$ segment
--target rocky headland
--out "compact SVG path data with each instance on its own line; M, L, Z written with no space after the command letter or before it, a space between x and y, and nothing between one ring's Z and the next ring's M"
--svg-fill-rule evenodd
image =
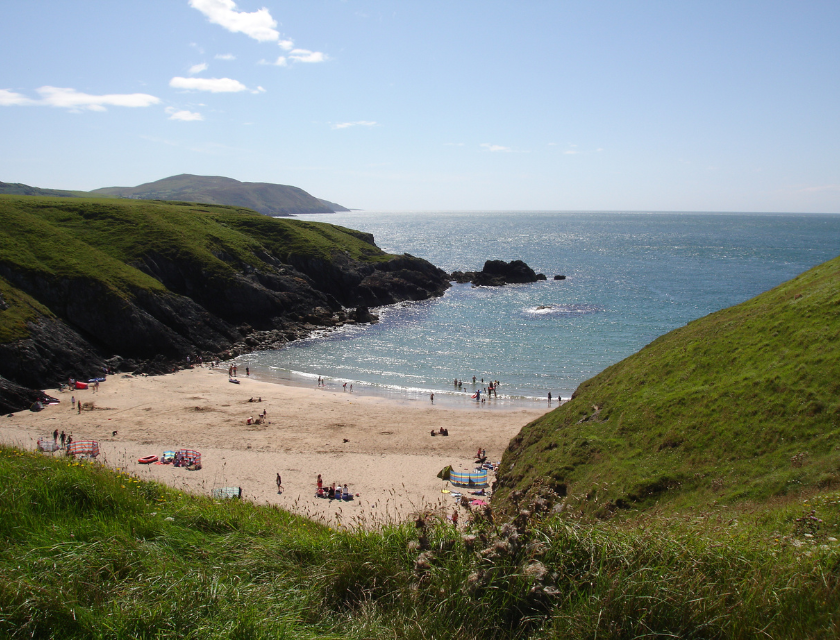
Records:
M375 321L369 308L441 295L450 286L448 274L426 261L409 255L388 255L375 246L372 235L322 223L273 219L242 208L121 200L0 196L0 373L0 413L28 407L38 391L73 378L97 377L105 369L138 373L163 373L185 364L187 356L228 357L253 350L277 348L314 331L347 323Z

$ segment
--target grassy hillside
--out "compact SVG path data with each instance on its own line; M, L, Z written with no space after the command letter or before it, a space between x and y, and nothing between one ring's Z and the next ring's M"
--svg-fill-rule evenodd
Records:
M395 638L426 639L632 637L734 638L739 637L808 638L837 637L840 614L840 549L834 539L840 523L840 493L826 493L802 502L781 502L762 509L716 509L691 518L647 518L635 522L588 524L546 516L533 504L530 516L499 526L477 512L464 533L431 518L421 530L412 523L364 531L334 530L279 510L235 501L217 502L138 480L125 470L114 472L86 463L0 447L0 636L11 638Z
M77 197L79 192L75 192L34 187L20 183L8 183L0 182L0 194L15 195L41 196L56 197Z
M133 187L111 187L94 190L90 194L115 197L157 200L172 200L237 206L249 208L265 214L325 213L347 210L342 207L314 197L298 187L267 183L242 182L229 178L217 176L199 176L187 174L182 174Z
M700 319L659 338L644 349L582 384L568 403L524 428L511 444L502 461L499 497L509 496L512 490L527 490L536 480L568 496L568 506L604 515L625 509L649 506L655 501L675 508L783 495L809 487L835 486L840 477L840 265L839 257L746 302Z

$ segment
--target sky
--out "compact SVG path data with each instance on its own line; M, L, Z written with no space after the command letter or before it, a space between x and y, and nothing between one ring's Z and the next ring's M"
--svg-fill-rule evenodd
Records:
M63 190L135 185L182 173L227 176L241 181L289 184L346 207L370 210L588 210L840 212L840 1L704 0L658 1L330 0L164 0L122 1L4 0L0 5L0 180Z

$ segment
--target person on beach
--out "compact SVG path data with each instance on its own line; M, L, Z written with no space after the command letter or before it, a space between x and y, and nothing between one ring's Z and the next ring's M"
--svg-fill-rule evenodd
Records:
M72 435L68 435L67 438L66 444L68 451L71 445L73 441Z
M353 391L353 386L351 383L350 388L349 390L351 394Z
M282 481L280 473L278 472L276 476L276 480L277 492L278 494L282 492L283 488L282 485Z
M552 395L550 391L548 393L548 403L551 404L552 400Z
M345 383L347 382L343 383L343 389L346 393L347 387L347 383Z
M458 514L457 507L453 512L451 519L453 526L457 527L458 523Z
M233 368L233 377L237 377L237 367L234 363Z
M323 483L321 474L317 474L317 489L322 491L323 487Z
M57 429L53 431L54 444L57 444L58 440L58 437L59 433Z
M430 393L430 400L433 405L434 403L434 392Z
M82 405L81 401L80 399L77 403L77 413L80 414Z
M71 395L71 410L75 408L76 402L74 394L72 397Z
M246 377L249 377L250 373L249 368L250 367L246 366Z
M340 500L342 499L343 489L342 491L342 486L340 484L336 487L335 491L334 496L336 500Z

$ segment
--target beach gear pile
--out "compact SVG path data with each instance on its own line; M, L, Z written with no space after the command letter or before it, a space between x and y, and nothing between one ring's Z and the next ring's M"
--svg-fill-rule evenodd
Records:
M202 468L202 457L200 452L192 449L180 449L176 451L168 450L163 452L161 456L151 455L145 456L138 459L138 463L143 464L171 464L175 467L184 467L190 470L198 470Z

